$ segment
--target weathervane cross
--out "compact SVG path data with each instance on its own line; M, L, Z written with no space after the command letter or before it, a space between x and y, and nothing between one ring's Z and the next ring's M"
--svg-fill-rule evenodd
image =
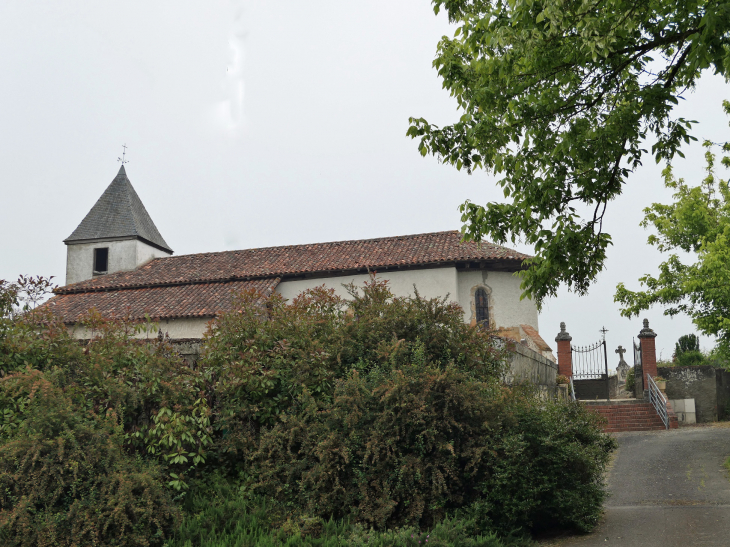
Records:
M609 330L605 328L605 325L599 332L603 333L602 334L603 341L605 341L605 335L608 331Z
M121 158L118 158L118 160L123 166L126 162L127 164L129 161L125 159L127 145L125 143L123 146L123 154Z

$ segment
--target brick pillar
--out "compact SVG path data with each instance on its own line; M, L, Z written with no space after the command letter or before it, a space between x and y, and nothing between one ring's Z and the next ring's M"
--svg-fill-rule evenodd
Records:
M572 337L566 331L566 326L564 322L560 322L560 326L561 330L555 338L557 345L558 373L567 377L572 377L572 358L571 343Z
M638 336L641 341L642 367L643 369L643 384L645 389L647 389L648 383L646 379L647 374L653 377L657 376L657 367L656 358L655 339L657 335L649 326L649 322L648 319L643 319L643 327Z

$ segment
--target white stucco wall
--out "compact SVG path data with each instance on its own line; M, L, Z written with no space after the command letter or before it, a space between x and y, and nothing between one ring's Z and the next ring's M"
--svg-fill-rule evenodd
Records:
M156 337L159 329L173 339L185 339L189 338L200 339L207 329L210 318L181 318L179 319L162 320L158 323L148 332L143 332L137 333L135 337L140 339ZM80 339L89 339L92 333L83 326L73 326L68 329L74 337Z
M451 267L419 270L398 271L378 273L377 278L387 280L391 291L397 296L410 296L414 294L413 287L414 283L421 296L425 298L443 297L449 294L451 300L455 300L457 293L457 273L455 268ZM338 296L347 298L349 296L343 284L353 283L360 286L371 277L367 274L289 281L285 281L279 284L276 291L289 301L305 290L324 285L328 288L333 288Z
M97 240L93 242L67 245L66 285L93 278L94 248L109 248L108 273L132 270L148 262L154 258L168 256L170 254L136 239L126 240Z
M458 302L464 310L464 322L475 325L474 293L477 288L482 287L486 289L489 295L490 307L490 324L493 328L512 327L527 324L538 330L538 313L535 304L529 299L520 300L521 291L519 277L509 272L479 271L457 272L455 268L436 268L430 269L378 273L377 278L389 280L389 286L396 296L408 296L413 294L413 283L424 298L442 297L448 294L450 300ZM304 290L323 285L334 290L339 296L348 297L347 293L342 285L352 282L359 286L370 278L366 275L360 275L313 279L281 282L277 288L277 292L287 299L291 300Z
M474 292L480 287L485 288L489 296L490 312L490 326L494 328L516 327L522 324L530 325L539 331L538 324L538 311L533 301L526 298L521 300L520 277L510 272L484 271L469 271L457 273L458 285L458 301L464 310L464 321L470 324L475 324L476 320L474 305Z

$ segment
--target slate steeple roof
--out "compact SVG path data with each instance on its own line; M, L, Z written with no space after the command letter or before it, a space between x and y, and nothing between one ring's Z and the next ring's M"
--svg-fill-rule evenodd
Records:
M68 245L77 242L99 239L137 238L145 242L168 252L173 252L162 237L129 180L123 164L117 175L90 211L70 236L63 241Z

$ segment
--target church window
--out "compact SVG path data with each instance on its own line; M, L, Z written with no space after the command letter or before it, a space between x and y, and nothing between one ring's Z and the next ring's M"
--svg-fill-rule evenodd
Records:
M478 288L475 293L475 302L476 320L478 325L482 325L489 326L489 317L488 296L486 290L482 288Z
M108 248L95 248L94 251L94 273L107 273L108 269Z

